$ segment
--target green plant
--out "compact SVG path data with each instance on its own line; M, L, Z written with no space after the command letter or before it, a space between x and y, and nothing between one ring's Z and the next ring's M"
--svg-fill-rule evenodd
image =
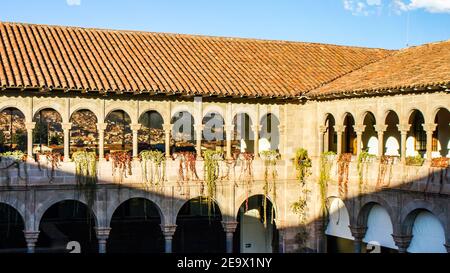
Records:
M223 153L219 151L210 150L206 150L203 154L204 158L204 180L206 184L207 191L206 195L208 206L208 215L211 215L211 209L214 208L214 200L216 192L216 183L219 177L219 161L223 160Z
M422 166L425 160L420 154L415 155L417 156L407 156L406 159L406 165L417 166Z
M320 157L320 164L318 184L319 184L319 189L321 200L321 205L322 217L324 218L324 222L328 222L325 220L328 218L327 199L328 184L330 180L330 173L332 164L332 160L330 160L330 157L334 157L336 153L332 152L324 152Z
M311 174L310 169L312 167L311 160L308 156L308 153L306 149L300 148L296 150L296 153L294 159L294 165L297 172L297 179L303 186L305 183L305 178Z
M270 192L273 192L273 201L276 202L276 195L277 191L276 186L276 181L277 173L276 168L277 160L279 156L279 152L272 150L267 150L260 153L261 158L264 160L264 168L265 166L264 175L264 188L263 186L264 191L263 206L264 211L263 215L264 219L264 226L267 226L267 200ZM271 214L273 219L274 212L274 208L272 205L272 212Z
M364 150L359 155L357 161L357 166L359 183L358 188L359 188L359 192L360 194L364 192L365 190L365 185L364 176L367 176L368 168L368 164L372 159L376 158L376 156L371 154Z
M72 154L72 159L75 164L75 168L77 187L79 190L85 194L89 207L92 208L96 195L97 182L98 182L97 174L97 170L98 166L95 152L78 151Z
M164 182L166 175L166 159L165 155L161 151L155 150L149 151L141 151L140 155L142 170L143 179L146 183L150 182L151 185L159 186L160 184ZM148 172L148 167L150 167L150 174ZM149 176L150 175L150 179Z

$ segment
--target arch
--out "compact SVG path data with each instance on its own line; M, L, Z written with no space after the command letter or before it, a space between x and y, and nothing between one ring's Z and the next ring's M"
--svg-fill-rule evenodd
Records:
M9 253L16 252L24 252L26 248L26 244L23 232L25 229L25 225L24 218L18 210L12 206L8 204L0 202L0 252L4 251Z
M408 252L417 253L448 253L445 247L446 239L444 227L441 222L434 214L427 210L417 209L409 214L407 217L407 222L410 222L410 235L412 235L412 239L409 246L407 250Z
M407 136L406 151L406 156L413 156L420 155L424 157L426 153L426 133L423 127L423 125L425 122L424 116L422 112L416 109L411 110L408 120L408 122L411 126Z
M358 120L356 122L357 124L361 123L364 124L364 122L368 117L372 119L373 119L373 124L376 124L376 116L371 110L367 109L365 109L357 116Z
M371 112L367 110L364 114L362 121L365 126L364 132L362 134L362 149L367 151L370 154L374 155L378 155L378 137L377 133L375 129L376 121L375 115Z
M233 118L232 124L234 128L233 130L232 153L239 151L240 152L254 152L254 140L253 123L252 119L250 115L244 112L241 112L236 114Z
M258 152L266 150L273 150L278 151L279 147L280 137L279 128L280 122L277 116L270 112L261 117L260 122L261 126L260 130L259 148Z
M87 101L83 101L78 103L70 105L70 114L69 112L70 117L72 117L74 113L84 110L88 110L94 114L96 119L98 122L101 121L101 114L99 113L101 108L96 103Z
M362 202L363 202L359 209L359 210L356 211L354 216L356 216L355 223L359 226L367 226L367 220L370 210L374 205L378 205L384 208L387 212L390 217L391 223L395 223L396 215L391 207L388 202L379 196L375 195L370 195L372 196L364 196Z
M447 216L445 212L442 208L443 207L425 200L413 200L405 205L402 209L400 215L399 219L400 229L403 234L411 235L412 225L415 218L418 212L423 211L428 211L437 217L442 225L446 227L447 220Z
M384 154L391 156L400 156L401 135L398 127L399 123L399 117L396 112L392 110L388 110L384 118L384 124L387 126L383 136L383 142L384 142L383 146L385 150Z
M252 189L252 195L248 196L247 192L243 193L242 193L235 198L234 210L233 215L238 215L240 207L247 199L253 196L266 196L267 200L271 203L274 210L275 220L277 219L278 211L278 207L276 203L275 201L274 203L274 198L271 194L265 195L265 191L261 188L259 189Z
M239 205L236 217L238 224L234 236L234 252L239 253L269 253L278 252L278 231L276 225L276 214L274 209L274 205L268 198L260 194L250 196ZM266 205L266 211L264 211L264 205Z
M205 107L203 107L202 118L203 119L208 115L206 114L212 113L216 113L220 115L221 117L225 118L226 116L226 109L220 105L214 104L209 104Z
M224 151L225 144L225 137L226 139L224 127L225 125L225 121L222 115L219 112L211 111L205 114L202 120L203 129L202 136L202 145L205 149L218 150Z
M323 123L326 129L324 136L324 142L323 140L324 145L323 150L325 152L333 152L337 153L337 133L335 130L334 126L336 125L336 121L334 117L331 113L325 114L325 118Z
M198 198L194 199L191 199L182 206L178 212L176 222L177 228L173 238L174 252L190 253L194 252L197 253L201 252L210 253L221 253L225 252L225 233L222 226L222 214L220 209L215 201L212 202L212 207L210 208L206 198Z
M345 153L349 153L356 154L357 150L356 143L356 133L353 126L356 124L354 118L352 114L348 112L344 114L343 119L343 125L345 126L344 133L342 140L342 152Z
M392 249L397 249L398 247L396 246L392 236L394 228L391 216L385 208L379 204L375 203L372 203L367 211L367 218L366 222L367 230L362 242L369 243L374 242L384 247Z
M159 207L153 202L146 198L130 198L123 202L115 209L110 221L111 232L108 239L107 250L108 253L127 252L131 249L135 252L142 252L159 253L164 252L164 237L160 226L163 222L162 213Z
M25 121L25 116L22 111L15 107L9 107L3 108L0 112L0 153L6 150L21 150L22 152L26 152L27 146L27 131Z
M86 151L86 150L96 152L98 144L98 134L97 125L98 121L97 117L94 112L88 109L81 109L73 112L70 118L72 125L70 132L69 140L70 148L70 155L74 152L79 150Z
M10 108L14 108L20 111L25 117L25 121L28 122L30 117L27 115L30 112L27 106L24 105L24 103L15 103L10 101L6 101L8 102L0 103L0 112L1 112L6 109Z
M340 198L335 197L331 197L328 201L329 205L329 220L325 234L346 239L353 240L354 238L351 233L350 227L350 215L346 205Z
M37 106L36 109L32 109L34 110L32 114L33 117L35 117L43 110L52 110L56 112L61 118L61 122L64 122L66 117L64 117L61 113L63 112L61 108L62 108L61 105L49 102L42 102L35 106ZM52 106L49 106L50 105Z
M446 108L439 108L436 112L433 121L436 125L436 129L433 133L432 146L432 157L450 157L450 127L449 123L450 119L450 111Z
M33 130L33 147L34 145L33 152L35 153L39 152L42 153L47 152L51 152L58 153L62 155L64 154L64 149L63 145L64 141L64 135L62 127L63 118L59 112L53 108L43 108L35 113L33 120L36 124Z
M141 126L138 132L138 152L141 152L143 150L159 150L163 152L165 151L165 141L164 124L164 120L161 114L157 111L153 110L149 110L141 114L138 121Z
M201 121L197 120L198 118L196 114L196 110L193 106L182 104L177 104L176 106L172 108L170 114L171 120L173 120L176 114L177 114L181 112L186 112L190 114L193 118L194 119L193 124L199 124L200 122ZM173 124L172 121L171 123ZM201 114L200 112L199 114Z
M172 152L184 151L197 152L202 152L200 151L196 151L195 148L196 131L194 125L196 124L195 121L194 116L190 113L186 111L183 111L175 113L171 120L172 128L172 133L171 135L173 140L171 144L172 144Z
M126 111L122 110L113 110L108 113L105 118L105 122L107 125L104 136L105 144L104 148L106 153L111 153L111 151L121 150L122 151L128 151L132 150L132 132L131 127L132 119Z

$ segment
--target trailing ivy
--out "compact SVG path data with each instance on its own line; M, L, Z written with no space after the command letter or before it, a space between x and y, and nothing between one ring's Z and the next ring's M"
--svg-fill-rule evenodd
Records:
M76 184L78 189L80 193L84 193L89 207L92 208L94 202L96 198L96 192L98 179L97 172L98 166L95 152L78 151L72 154L72 159L75 164Z
M334 158L336 154L333 152L324 152L320 157L320 164L318 184L319 184L319 189L321 201L321 208L322 218L324 219L324 223L327 223L328 215L327 202L327 198L328 184L330 180L331 175L330 175L332 163L333 162L332 158Z
M56 168L59 168L61 161L61 155L60 153L46 152L45 151L44 155L46 159L47 165L50 165L51 167L50 172L50 176L49 176L47 171L47 176L49 179L49 183L52 183L54 179L55 171Z
M277 193L276 184L277 172L276 168L277 160L279 156L278 152L270 150L260 152L261 157L264 161L264 168L265 166L264 175L264 188L263 186L265 198L263 199L264 219L264 226L267 227L267 200L270 192L273 192L274 204L276 201L276 191ZM271 219L273 219L274 213L274 206L272 206Z
M150 183L151 186L162 186L166 178L166 159L165 154L160 151L156 150L150 151L142 151L140 154L142 173L144 183ZM150 173L148 172L150 169Z
M377 189L381 187L388 187L392 178L393 173L392 169L396 158L397 157L393 156L384 155L380 157L380 161L379 166L378 175L376 187ZM386 172L389 172L388 176L389 176L387 185L385 185L385 181Z
M305 183L305 178L311 174L310 171L311 166L312 168L311 160L308 156L308 154L307 150L303 148L296 149L296 153L294 159L294 165L297 172L297 179L303 186Z
M349 170L349 166L352 158L352 154L350 153L344 153L339 155L338 162L338 186L341 197L346 198L348 193L348 188Z
M181 152L174 154L174 158L179 160L178 181L178 186L180 190L184 190L184 189L183 185L191 180L199 180L199 179L196 168L196 154L192 152ZM185 193L183 193L189 195L189 192ZM188 192L189 191L189 187L187 187Z
M223 153L219 151L210 150L206 150L203 154L204 158L204 181L206 184L206 197L208 205L208 215L211 215L211 211L214 207L214 202L217 186L216 188L216 183L219 177L220 172L219 165L219 161L223 160Z
M359 155L357 161L358 178L359 183L358 186L360 197L362 193L366 191L365 175L366 177L368 172L369 167L369 163L377 156L371 154L364 150Z
M119 179L119 183L123 183L123 178L127 178L127 175L132 175L132 156L127 152L113 152L109 157L112 161L112 172L114 176L118 171Z

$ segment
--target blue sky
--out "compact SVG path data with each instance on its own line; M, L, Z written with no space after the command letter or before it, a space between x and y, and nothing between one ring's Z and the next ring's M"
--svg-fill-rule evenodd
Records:
M270 0L225 0L221 1L205 0L168 0L162 1L142 0L21 0L0 0L0 21L7 21L92 27L178 33L288 40L398 49L405 47L408 40L409 46L450 39L450 0ZM409 16L409 32L407 25Z

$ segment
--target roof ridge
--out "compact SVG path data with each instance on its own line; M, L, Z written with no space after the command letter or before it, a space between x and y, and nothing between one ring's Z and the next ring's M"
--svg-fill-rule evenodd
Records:
M183 36L183 37L202 38L224 40L250 41L257 42L265 43L286 44L295 44L310 45L319 46L336 47L349 48L369 50L374 51L378 50L385 51L397 51L399 50L391 49L372 47L357 46L347 45L343 45L327 43L286 40L269 39L259 38L242 37L220 36L215 35L195 34L176 33L166 32L160 32L140 30L111 29L107 28L93 27L86 27L74 26L51 24L25 23L27 22L15 22L1 21L0 19L0 24L11 25L35 26L48 27L52 27L64 29L78 29L96 31L112 32L127 33L138 33L158 35Z

